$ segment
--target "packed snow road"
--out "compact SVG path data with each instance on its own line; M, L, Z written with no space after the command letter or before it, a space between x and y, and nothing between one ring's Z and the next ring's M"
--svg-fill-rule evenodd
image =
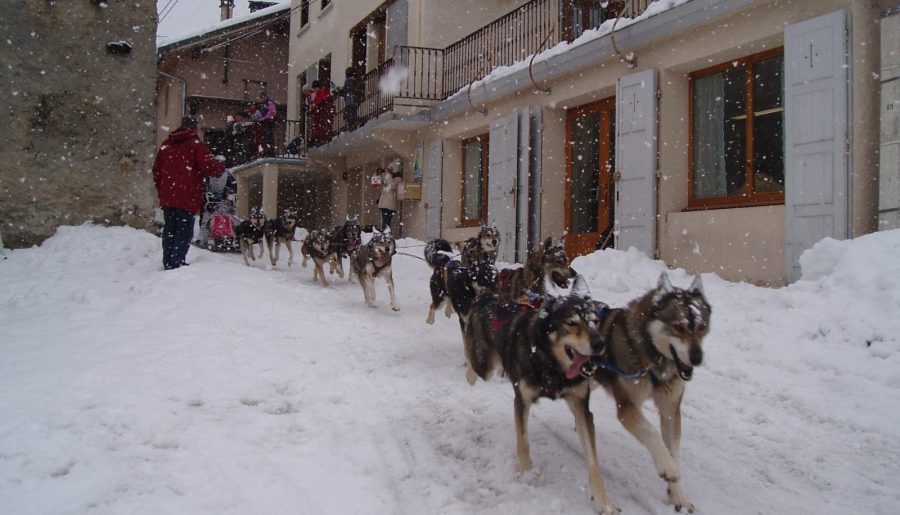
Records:
M390 311L384 282L377 282L378 309L366 309L359 285L335 278L327 290L314 283L311 268L286 267L286 252L275 270L262 260L247 268L238 256L191 250L191 267L162 272L159 239L140 230L86 226L64 227L41 247L3 252L0 267L0 498L4 514L113 513L545 514L591 512L585 465L572 418L564 402L543 401L532 410L529 431L536 470L517 478L511 388L504 378L468 386L457 321L439 316L435 326L426 325L429 270L423 261L398 254L394 265L400 313ZM847 242L824 241L804 256L804 280L780 290L703 278L713 312L704 362L688 386L683 406L682 471L687 496L701 513L895 513L900 503L900 351L900 262L900 232L892 230ZM592 398L601 468L610 497L626 514L671 513L648 452L618 424L611 399L599 389ZM607 251L575 260L574 267L587 278L594 297L619 307L654 285L663 265L633 252ZM691 278L678 269L669 273L675 286L688 286ZM400 247L422 243L401 239ZM421 255L420 246L402 250Z

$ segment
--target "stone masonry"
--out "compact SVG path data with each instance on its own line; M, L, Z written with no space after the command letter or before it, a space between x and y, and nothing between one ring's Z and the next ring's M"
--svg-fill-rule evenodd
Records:
M0 125L0 233L6 247L19 248L38 244L53 234L59 225L77 225L89 220L99 224L151 228L156 199L151 172L155 152L156 2L151 0L7 0L0 14L0 94L6 98L5 120Z

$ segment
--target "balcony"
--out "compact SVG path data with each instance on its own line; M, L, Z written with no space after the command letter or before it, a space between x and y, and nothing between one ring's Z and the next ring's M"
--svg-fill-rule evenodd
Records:
M272 148L268 148L265 144L265 136L260 126L253 124L247 124L243 129L239 129L235 136L226 136L228 129L222 130L206 130L206 140L214 154L225 156L226 166L230 169L244 168L249 164L262 159L297 160L306 160L307 151L304 120L283 120L275 122Z
M617 17L634 18L644 13L652 0L533 0L443 49L403 46L399 46L392 57L363 76L365 91L364 99L358 108L358 126L400 106L427 106L444 100L499 67L513 65L561 42L574 40L587 30L597 28L606 21ZM332 138L349 130L344 115L345 106L342 98L338 97L333 100L335 106ZM391 83L392 89L384 91L380 85L384 81Z

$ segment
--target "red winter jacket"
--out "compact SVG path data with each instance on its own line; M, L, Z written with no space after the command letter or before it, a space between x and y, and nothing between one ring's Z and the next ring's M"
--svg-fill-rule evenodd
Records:
M214 177L220 175L225 169L224 164L216 160L206 145L200 141L193 129L182 127L170 133L160 147L153 168L153 176L158 194L160 207L167 208L179 208L196 214L201 210L203 192L202 181L204 176Z

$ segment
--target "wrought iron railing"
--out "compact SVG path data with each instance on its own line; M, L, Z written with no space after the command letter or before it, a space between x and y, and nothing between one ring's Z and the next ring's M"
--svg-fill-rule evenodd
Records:
M340 96L334 99L333 135L352 130L394 107L394 99L440 101L462 89L474 81L484 77L497 67L511 65L562 41L572 41L587 30L599 27L602 23L619 15L632 18L641 15L654 0L533 0L443 49L406 46L398 46L391 58L363 76L364 99L357 107L356 117L348 116L348 110ZM389 89L383 89L383 81L391 82Z

